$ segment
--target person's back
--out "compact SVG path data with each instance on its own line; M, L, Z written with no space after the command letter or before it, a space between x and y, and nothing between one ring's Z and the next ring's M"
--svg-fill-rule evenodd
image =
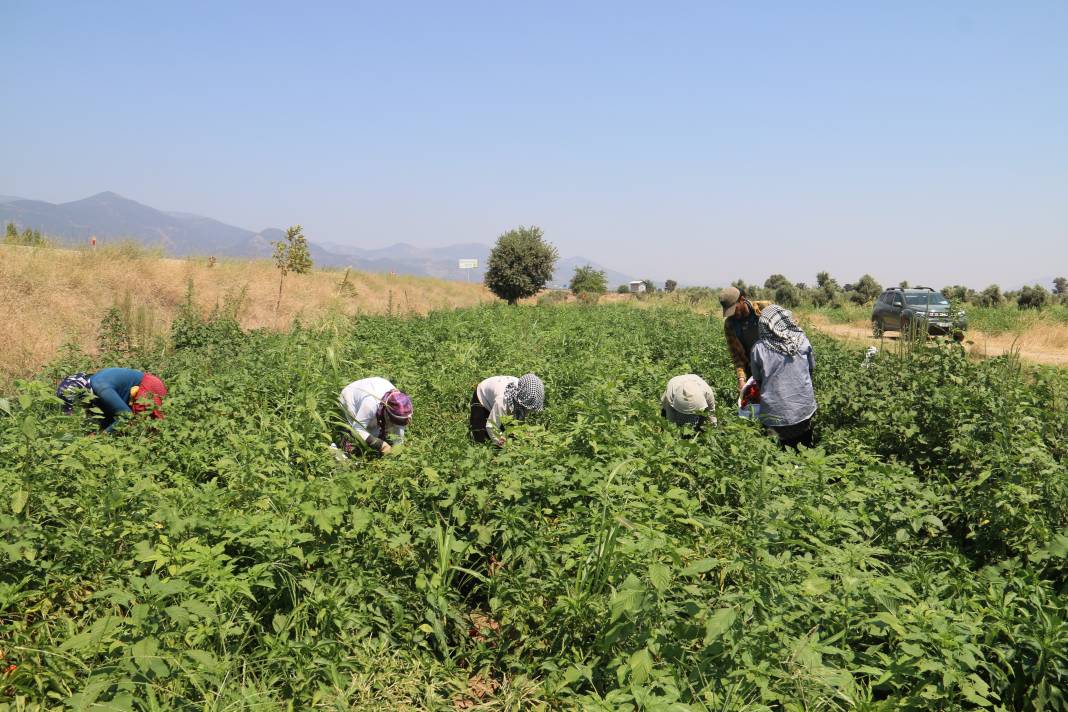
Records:
M794 425L811 417L817 408L811 374L814 368L814 357L811 344L804 336L797 355L787 355L771 348L764 341L758 341L751 354L755 380L760 384L761 421L770 426Z
M759 387L761 408L759 418L764 424L776 433L782 446L813 445L812 418L817 408L812 377L816 364L811 344L804 332L793 319L792 313L776 305L770 305L762 311L759 322L760 339L754 346L750 355L752 374Z

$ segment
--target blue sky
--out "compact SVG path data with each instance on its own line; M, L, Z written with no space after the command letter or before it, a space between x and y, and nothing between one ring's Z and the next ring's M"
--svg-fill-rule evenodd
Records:
M0 26L4 26L5 111L0 112L0 193L61 202L109 189L158 208L199 213L252 229L302 223L310 239L377 247L400 241L429 246L471 241L486 242L518 224L538 224L565 255L583 255L630 274L708 284L780 274L810 283L821 268L847 282L868 271L884 282L1013 284L1068 271L1068 2L709 3L47 3L0 0Z

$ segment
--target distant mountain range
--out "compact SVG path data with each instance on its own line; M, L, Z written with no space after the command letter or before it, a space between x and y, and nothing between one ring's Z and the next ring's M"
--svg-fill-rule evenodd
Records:
M81 200L58 204L0 195L0 223L14 222L21 228L33 228L62 243L86 243L91 236L97 236L98 244L123 239L133 240L148 246L159 246L173 256L209 255L243 258L269 258L274 250L271 243L284 237L284 230L269 228L256 232L190 213L161 211L111 192L104 192ZM339 243L309 241L313 260L317 266L350 266L356 270L437 277L443 279L481 281L491 246L479 243L468 243L429 248L400 243L380 248L359 248ZM589 264L605 271L610 288L630 280L630 276L603 267L583 257L566 257L559 260L551 283L558 286L567 285L576 267ZM458 259L478 259L479 269L461 270L457 266Z

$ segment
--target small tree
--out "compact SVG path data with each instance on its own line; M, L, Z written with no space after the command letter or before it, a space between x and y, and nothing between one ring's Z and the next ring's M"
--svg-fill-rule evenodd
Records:
M787 278L781 274L774 274L765 279L764 288L772 292L778 289L784 285L788 285L790 284Z
M677 283L674 279L669 279L665 281L664 290L666 292L674 292L677 287Z
M19 239L19 233L16 225L12 222L8 222L6 226L5 237L5 242L12 244L17 244Z
M629 293L630 289L628 284L620 284L617 288L617 293L624 294Z
M296 225L289 228L284 239L273 243L274 247L274 261L280 272L279 289L275 312L279 311L285 277L290 271L299 274L304 274L310 271L313 265L308 244L300 225Z
M774 291L774 301L778 304L785 307L792 308L799 306L800 302L800 294L795 286L784 280Z
M1037 284L1033 286L1024 286L1017 297L1017 304L1019 309L1040 309L1048 303L1049 299L1049 292L1043 287Z
M576 295L581 293L604 294L607 290L607 283L604 271L594 269L590 264L576 269L569 286L570 290Z
M908 289L909 287L909 283L907 280L903 280L899 283L899 287L902 289Z
M865 274L853 286L853 290L862 297L862 301L857 303L867 303L872 301L882 293L882 287L872 276ZM851 299L857 302L857 299L851 295Z
M514 306L519 299L535 295L551 279L558 256L557 248L545 241L543 231L537 226L520 226L499 236L489 258L485 275L485 284L495 295Z
M649 279L645 279L643 282L646 288L646 292L651 294L656 292L657 289L653 281Z
M1058 277L1053 280L1053 293L1062 296L1068 293L1068 280L1064 277Z
M978 295L977 300L978 304L983 307L996 307L1001 305L1003 301L1003 297L1000 288L997 284L991 284Z

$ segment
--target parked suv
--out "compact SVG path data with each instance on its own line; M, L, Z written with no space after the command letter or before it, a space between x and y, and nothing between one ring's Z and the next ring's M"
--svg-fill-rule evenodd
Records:
M926 328L927 333L960 335L967 327L966 316L963 311L951 314L949 301L940 293L930 288L918 287L916 288L891 288L884 291L874 303L872 314L872 324L873 334L878 337L887 331L907 332L914 328Z

